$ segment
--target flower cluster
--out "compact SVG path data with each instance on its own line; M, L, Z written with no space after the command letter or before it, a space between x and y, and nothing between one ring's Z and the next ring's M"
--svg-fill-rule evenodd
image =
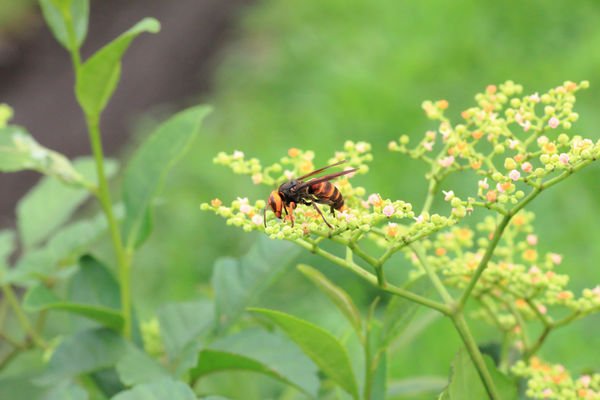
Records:
M583 290L579 296L567 289L568 276L557 272L564 258L556 253L541 254L538 250L538 238L533 229L534 214L522 209L540 193L600 157L600 142L567 133L579 115L573 111L576 91L588 87L588 82L567 82L543 94L522 95L523 87L510 81L498 86L491 85L475 97L476 105L463 111L461 123L454 125L443 115L449 104L445 100L423 102L423 108L428 117L439 122L438 129L427 131L415 147L409 147L410 139L406 134L388 144L389 150L402 153L429 164L427 197L420 211L415 211L412 205L401 200L387 199L353 184L355 176L368 172L367 164L372 158L369 143L348 141L327 163L332 164L346 160L341 168L356 168L357 172L342 176L333 182L345 198L345 207L325 216L333 229L328 227L317 210L301 204L294 211L294 223L263 217L273 215L264 200L252 201L242 197L225 206L219 198L201 205L202 209L212 211L247 231L263 231L272 238L294 241L339 263L346 262L359 269L353 258L356 254L376 271L378 284L386 284L382 267L395 252L403 251L414 267L412 279L427 273L443 298L449 286L462 292L461 302L471 296L479 305L474 314L497 327L527 360L536 353L551 330L589 314L600 311L600 286ZM313 152L293 148L278 162L264 168L258 159L246 159L243 152L221 153L215 158L215 163L228 166L237 174L249 175L255 184L265 184L274 189L282 183L310 173L315 169ZM600 378L587 376L574 381L559 367L518 363L513 372L530 378L528 395L537 398L597 398ZM466 195L461 196L443 186L445 178L453 172L472 171L465 176L475 176ZM347 246L346 258L330 254L319 247L319 243L327 238ZM494 211L494 216L477 213L477 222L472 228L459 222L475 212L476 207ZM533 344L527 332L527 321L540 322L544 330ZM445 215L431 211L434 196L442 195L450 211ZM375 257L361 249L362 241L370 241L384 250Z
M361 233L371 232L375 240L386 246L391 242L411 242L414 238L424 236L454 224L467 213L468 203L453 195L451 200L453 207L450 215L446 216L426 213L416 216L410 203L399 200L384 199L377 193L369 193L362 187L352 185L353 174L362 174L368 171L367 162L372 160L369 143L346 141L343 151L338 151L328 161L328 165L346 160L344 168L357 168L356 172L339 178L333 182L343 195L345 205L343 209L332 214L325 212L325 217L334 229L329 229L317 211L311 207L299 206L294 210L294 227L287 220L282 223L273 217L269 219L270 211L263 200L251 202L246 198L239 198L226 207L219 198L201 205L202 210L210 210L227 219L228 224L240 227L247 231L263 230L272 238L292 240L313 235L320 236L339 236L349 238ZM255 184L264 183L276 190L277 185L295 178L309 173L315 169L313 152L293 148L278 162L264 168L256 158L246 159L244 153L235 150L232 154L221 153L214 159L215 163L229 166L235 173L249 175ZM264 215L267 215L267 227L264 229Z
M527 378L528 382L526 393L529 398L538 399L583 400L596 400L600 399L600 374L583 375L576 379L571 376L564 366L557 364L552 365L544 362L536 357L532 357L527 365L523 360L518 362L513 366L512 371L515 375Z
M557 273L554 269L562 263L563 257L557 253L539 254L537 249L538 239L533 230L534 213L521 211L504 230L496 249L473 292L473 297L479 301L482 307L476 314L504 331L521 331L522 320L542 319L542 322L553 323L550 313L550 307L561 307L569 309L575 316L580 317L600 310L600 286L590 289L585 289L579 297L565 288L570 278L566 275ZM497 226L498 222L496 218L488 216L473 229L461 226L439 233L434 238L422 240L422 246L426 251L425 261L445 278L445 283L460 289L465 288L478 268ZM413 276L424 274L422 262L410 249L406 249L407 255L417 269L413 271Z
M427 131L422 140L413 148L408 147L410 138L404 134L398 141L390 142L389 149L407 154L414 158L423 160L433 166L430 178L440 180L453 171L472 170L481 177L476 186L478 199L483 201L486 207L498 204L503 207L518 203L524 196L527 187L542 188L554 177L565 171L576 171L600 156L600 142L595 143L578 135L570 135L565 132L580 117L573 110L576 92L589 86L587 80L578 84L568 81L544 94L536 93L522 96L523 87L510 81L498 86L489 85L484 92L475 96L477 106L462 111L463 122L454 126L443 114L449 103L444 100L433 103L428 101L422 104L428 118L439 120L438 131Z

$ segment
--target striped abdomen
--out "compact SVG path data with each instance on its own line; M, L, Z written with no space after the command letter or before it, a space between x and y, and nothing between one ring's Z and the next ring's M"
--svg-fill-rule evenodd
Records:
M344 207L344 202L343 197L339 190L331 183L327 181L323 182L317 183L309 187L309 193L313 195L318 199L317 201L318 203L331 205L332 209L340 210Z

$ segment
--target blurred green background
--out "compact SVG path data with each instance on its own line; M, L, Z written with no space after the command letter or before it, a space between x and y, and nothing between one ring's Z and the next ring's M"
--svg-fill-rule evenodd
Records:
M237 197L266 198L268 190L211 163L216 152L240 150L267 163L275 161L291 147L316 150L316 164L323 164L347 139L371 141L375 158L369 174L355 179L370 192L419 204L425 196L424 166L386 150L387 143L404 133L416 138L435 126L425 118L420 106L424 99L447 99L450 103L450 115L456 119L461 111L473 104L473 96L487 85L511 80L524 85L526 93L542 92L567 80L589 80L592 88L579 94L576 110L582 115L571 131L598 140L600 89L600 4L596 1L516 1L435 0L413 1L381 0L259 1L244 10L236 39L225 48L210 96L201 98L216 108L200 138L168 179L156 216L156 230L135 261L135 293L143 319L165 300L185 300L210 292L209 281L214 260L225 255L241 256L258 237L225 225L222 219L199 210L199 203L218 197L227 202ZM540 197L530 208L537 213L536 227L542 251L553 251L565 255L560 271L572 275L571 288L575 291L600 284L600 241L598 180L600 167L596 164ZM392 376L445 375L459 343L450 324L438 319L419 335L413 345L399 348L392 360ZM262 298L262 305L278 308L318 322L339 333L343 326L332 306L293 269ZM541 353L550 361L563 363L577 372L600 366L600 319L597 315L555 332ZM301 260L319 267L366 306L376 292L320 259L304 255ZM482 326L475 333L482 343L500 339ZM407 267L400 256L390 268Z

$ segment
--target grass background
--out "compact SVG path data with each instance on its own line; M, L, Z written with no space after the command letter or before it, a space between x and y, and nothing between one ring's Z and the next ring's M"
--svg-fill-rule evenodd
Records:
M166 300L187 300L210 292L211 267L218 256L243 254L258 236L227 227L222 219L199 211L199 204L216 196L227 202L236 197L265 198L268 193L211 162L216 152L240 150L269 164L292 147L312 149L317 153L317 164L321 164L348 139L372 142L375 158L369 174L356 180L369 191L419 204L425 196L424 166L386 150L386 143L404 133L416 138L435 126L425 118L419 106L423 100L444 98L450 102L450 115L455 117L473 103L473 96L487 85L511 79L524 85L526 92L544 91L567 80L590 80L592 87L579 95L576 110L582 115L572 131L598 140L600 89L600 4L592 0L523 1L487 2L476 1L318 0L287 1L263 0L246 9L241 17L238 37L227 49L216 75L213 94L203 100L216 107L201 137L168 179L156 216L156 230L135 261L135 293L143 318ZM536 223L541 250L562 253L565 260L559 271L572 275L571 288L576 291L599 283L600 240L598 179L600 168L594 165L539 198L531 207L538 215ZM427 374L445 375L459 342L450 325L441 319L432 323L412 344L398 349L391 362L393 378ZM339 334L346 328L330 304L292 270L270 289L262 305L283 309L322 324ZM550 361L564 363L577 373L600 365L600 319L597 315L554 333L541 354ZM322 268L329 276L349 291L364 307L376 292L324 261L305 255L302 260ZM476 335L483 342L498 340L490 330L478 325ZM400 256L390 267L401 269L406 266ZM9 0L0 0L1 15L9 11L1 5Z

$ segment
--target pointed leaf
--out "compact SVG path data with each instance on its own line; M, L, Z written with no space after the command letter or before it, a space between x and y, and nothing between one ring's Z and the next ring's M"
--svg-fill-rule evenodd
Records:
M388 398L399 396L403 396L411 398L431 394L440 393L448 383L448 379L446 377L438 376L417 376L394 381L390 381L387 393Z
M8 273L6 280L12 282L24 283L42 277L46 277L51 275L55 272L57 265L75 265L81 255L87 252L92 244L102 236L106 231L107 226L105 216L99 215L89 220L78 221L67 226L58 231L51 237L46 245L42 248L28 252L18 261L16 267Z
M79 332L66 338L55 350L48 364L47 370L43 376L39 379L40 383L48 384L63 379L76 377L81 374L88 373L108 368L114 366L122 356L126 349L128 344L117 332L104 328Z
M360 313L348 293L325 277L326 276L316 269L304 264L300 264L297 268L318 287L321 291L325 293L338 308L353 326L358 336L362 336L362 325Z
M105 46L88 59L77 71L76 88L76 92L77 98L87 117L98 117L105 107L113 93L119 80L121 67L121 60L131 41L143 32L156 33L160 30L160 25L158 21L152 18L145 18L127 31Z
M40 145L25 129L19 126L10 125L0 129L0 172L14 172L24 170L33 170L55 178L68 185L89 190L93 185L84 178L73 166L67 157L57 152Z
M94 320L107 327L118 331L122 328L124 321L121 313L117 310L102 306L73 303L62 300L47 288L40 284L29 289L24 299L24 308L29 311L33 312L51 309L60 310L72 313Z
M72 52L77 50L83 42L87 33L89 8L89 0L39 0L43 15L54 36L59 43L68 50Z
M328 332L321 328L311 323L282 312L264 309L253 308L249 310L258 313L266 317L284 331L317 365L322 371L326 375L357 400L359 398L357 383L352 368L348 354L341 342Z
M253 305L259 297L280 275L286 271L290 264L296 257L299 252L299 248L291 243L271 240L265 237L260 237L247 254L240 259L228 258L221 258L216 261L211 282L215 290L216 320L222 330L236 321L246 307Z
M383 337L383 346L386 346L411 326L411 322L419 309L420 305L414 302L398 296L393 296L389 302L384 315L383 324L384 324L382 333ZM427 279L420 278L412 284L410 288L412 292L419 294L424 294L430 289L430 285Z
M156 382L143 384L134 386L132 389L124 391L111 398L111 400L163 400L167 399L172 400L196 400L196 396L192 389L187 385L181 382L168 378Z
M117 310L121 310L120 293L120 289L118 284L108 267L95 258L89 255L84 255L79 260L79 269L71 279L69 286L69 301L78 303L102 306Z
M369 398L374 400L385 399L387 382L387 349L383 348L381 343L382 337L381 333L382 329L382 323L374 318L374 313L378 300L372 303L367 324L368 333L367 334L367 341L366 345L370 347L368 354L370 355L369 368L370 389Z
M229 370L241 370L255 372L270 376L285 383L293 386L315 398L318 392L319 384L316 367L311 360L302 353L299 348L286 338L259 330L248 330L229 337L218 340L211 344L210 348L200 351L197 364L190 372L192 380L209 374Z
M453 362L452 369L452 374L447 391L451 400L476 400L488 398L487 393L479 375L467 351L461 349L457 354ZM517 399L517 388L515 383L509 378L498 370L489 356L483 355L485 363L495 384L498 393L503 400L513 400Z
M117 372L122 383L128 386L132 386L155 381L160 379L169 377L169 373L162 365L157 362L145 352L134 346L129 346L123 357L118 362L116 366Z
M210 110L207 106L198 106L180 112L159 126L157 130L151 135L147 139L132 157L125 171L123 181L123 198L125 206L124 239L128 248L133 248L148 236L151 224L148 223L148 215L153 199L158 192L167 174L176 161L185 153L200 130L201 123Z
M212 302L204 300L194 302L166 304L157 311L160 327L160 332L168 355L171 360L179 360L182 356L182 352L190 342L206 332L212 327L214 315L214 306ZM193 359L190 365L194 365L196 359Z
M51 177L45 177L19 201L17 208L18 225L23 245L28 249L44 240L61 225L65 223L81 203L91 195L89 191L79 187L66 186L61 182ZM96 172L94 160L90 158L81 158L73 162L74 169L88 181L94 183L96 182ZM108 177L112 176L117 170L116 162L109 160L105 160L105 171Z
M88 400L88 394L83 388L76 384L69 382L65 384L60 384L51 389L43 398L43 400Z

